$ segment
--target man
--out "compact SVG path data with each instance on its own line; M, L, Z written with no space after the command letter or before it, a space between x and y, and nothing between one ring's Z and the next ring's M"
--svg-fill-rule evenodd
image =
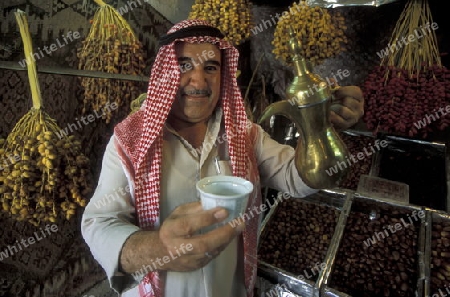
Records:
M238 51L224 39L219 30L200 20L188 20L175 25L161 40L161 46L152 69L146 100L141 109L116 126L114 133L106 149L97 189L86 208L82 220L82 233L94 256L105 270L112 287L123 296L212 297L237 297L252 296L256 275L256 250L258 226L261 218L257 216L233 228L229 223L205 234L201 229L221 221L228 217L225 209L202 210L194 185L201 177L216 175L216 161L224 172L245 178L253 182L254 190L249 199L248 209L261 204L261 184L301 198L316 191L306 186L300 178L293 162L294 152L293 147L277 144L257 125L247 120L240 91L236 81ZM344 128L354 124L362 116L363 102L361 89L354 87L342 87L336 95L344 103L332 122Z

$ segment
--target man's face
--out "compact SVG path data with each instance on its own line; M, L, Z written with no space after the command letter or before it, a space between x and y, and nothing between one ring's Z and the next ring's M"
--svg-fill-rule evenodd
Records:
M208 43L196 43L194 44L182 42L176 44L175 49L181 72L181 76L180 87L178 91L177 96L172 106L169 117L169 122L199 123L208 119L214 110L219 99L221 82L221 52L215 45Z

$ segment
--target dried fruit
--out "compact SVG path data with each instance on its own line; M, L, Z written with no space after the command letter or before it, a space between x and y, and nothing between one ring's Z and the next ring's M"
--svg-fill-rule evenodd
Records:
M301 54L314 65L319 64L328 58L333 57L346 50L345 44L347 43L347 38L344 33L346 29L344 17L338 12L319 7L309 6L305 0L300 0L299 2L295 2L282 15L277 24L272 43L274 46L273 52L277 58L281 59L285 63L290 64L291 57L288 46L289 36L289 29L292 28L301 44L302 50Z
M32 94L33 107L18 121L6 140L0 141L0 160L2 160L3 166L0 172L0 200L4 212L8 212L16 219L20 221L27 221L36 226L43 222L56 222L59 216L69 219L75 214L73 210L86 204L86 197L92 190L92 181L89 163L89 159L81 153L81 143L73 136L61 137L61 131L56 122L41 107L42 101L34 61L30 59L31 63L27 65ZM24 43L25 55L26 57L32 54L31 39L26 18L24 12L17 11L16 16ZM72 211L68 211L62 207L63 202L72 205ZM67 168L74 166L75 171L67 172Z
M192 7L188 19L201 19L208 22L213 26L217 27L225 35L225 39L234 45L238 45L250 37L250 29L252 25L251 8L251 2L244 0L237 0L233 1L229 0L224 1L216 0L196 0Z
M145 67L145 53L142 45L125 19L111 6L100 0L95 0L100 6L94 16L91 28L88 35L84 41L82 48L78 50L77 55L79 59L78 69L100 71L117 74L125 74L143 76ZM97 113L102 112L102 118L108 123L111 121L113 114L119 110L122 105L128 107L132 99L142 93L136 82L124 80L99 78L83 77L80 82L84 89L83 107L82 114L93 112ZM109 108L114 103L117 108Z
M369 129L375 133L384 132L409 137L420 137L426 139L429 134L444 129L450 125L450 119L444 116L448 113L447 107L450 96L450 83L448 79L450 71L442 65L438 49L436 36L432 29L434 24L428 2L423 0L408 2L394 29L388 47L382 51L383 58L380 64L367 77L362 87L366 101L364 120Z

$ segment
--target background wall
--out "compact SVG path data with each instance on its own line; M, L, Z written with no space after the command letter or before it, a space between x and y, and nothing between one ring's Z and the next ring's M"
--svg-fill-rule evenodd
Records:
M104 271L93 258L80 233L79 218L75 218L69 222L62 220L57 222L58 232L0 261L0 296L44 296L49 297L70 296L82 296L89 289L105 279ZM62 36L67 36L68 31L79 32L82 37L69 43L48 55L44 53L43 57L36 61L37 67L52 67L64 69L76 69L78 62L76 52L90 27L89 22L98 6L92 1L74 0L15 0L0 2L0 63L4 61L11 62L18 66L20 61L24 58L22 42L13 12L18 8L27 12L34 52L59 40L64 44ZM65 127L78 117L83 98L79 80L74 76L38 73L38 77L44 102L44 110L56 120L60 127ZM26 71L7 70L0 68L0 137L6 137L17 122L31 108L31 95ZM114 1L108 3L121 10L124 17L139 36L147 54L147 76L156 52L156 47L159 36L167 31L171 23L146 2ZM111 135L114 125L128 114L130 108L126 106L119 112L119 116L108 125L99 119L94 122L73 133L82 141L85 154L91 159L93 173L96 179L101 167L101 159L105 146ZM27 239L40 229L29 224L17 222L4 213L0 211L0 252L22 239ZM147 83L136 83L144 94L147 89ZM109 290L96 292L95 297L107 296Z
M192 0L140 0L142 1L146 1L162 15L169 21L174 24L184 19L186 19L189 14L191 6L196 1Z

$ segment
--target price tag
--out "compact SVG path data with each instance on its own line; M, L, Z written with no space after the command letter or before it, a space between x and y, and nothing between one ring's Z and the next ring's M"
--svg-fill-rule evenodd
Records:
M357 189L357 193L369 197L405 203L409 203L409 185L403 183L390 180L378 177L371 176L367 175L361 175L358 185Z

